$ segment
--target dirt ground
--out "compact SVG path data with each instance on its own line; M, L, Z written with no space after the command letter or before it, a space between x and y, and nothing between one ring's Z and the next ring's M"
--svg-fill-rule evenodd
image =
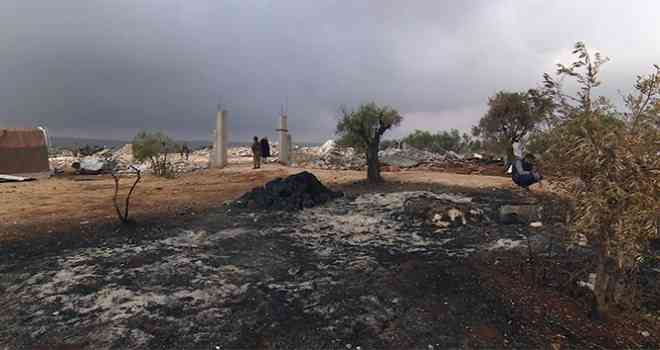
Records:
M562 201L544 192L526 193L512 187L506 178L426 172L387 173L385 185L364 186L360 172L312 171L325 183L346 196L318 207L298 212L249 211L224 203L269 179L300 171L270 165L258 171L240 167L190 174L174 180L147 178L136 196L135 225L117 227L109 203L113 182L106 178L83 182L68 178L21 184L0 184L0 191L10 199L0 204L4 233L0 253L0 349L492 349L608 349L660 347L660 315L657 308L606 319L594 318L590 290L580 286L593 270L584 268L593 258L590 248L567 245ZM543 205L543 226L499 223L498 208L508 204ZM458 210L465 215L446 227L436 225L434 213L449 213ZM22 207L22 217L5 213ZM47 205L35 210L36 203ZM44 213L56 214L42 219Z
M45 234L69 231L86 230L86 226L115 222L117 218L112 202L115 187L113 179L108 175L98 176L67 176L32 182L0 184L0 241L23 240L26 234ZM226 201L234 199L243 193L272 179L304 170L269 164L258 170L252 170L248 163L234 164L226 169L201 171L187 174L174 179L167 179L151 176L145 176L132 197L131 216L137 220L166 219L175 216L189 217L202 214L208 209L220 206ZM471 176L430 171L385 173L386 180L396 182L412 182L437 183L473 187L498 187L511 185L507 178L492 176ZM364 177L363 172L347 171L310 170L328 186L339 186L358 181ZM120 183L120 202L135 180L126 176Z

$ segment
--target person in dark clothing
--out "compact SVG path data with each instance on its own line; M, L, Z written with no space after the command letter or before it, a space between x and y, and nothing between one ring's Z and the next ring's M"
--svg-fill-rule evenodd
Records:
M513 182L529 191L529 187L535 183L539 183L543 178L541 174L537 170L534 164L535 158L533 155L528 153L521 159L519 158L514 161L512 167L512 178Z
M253 169L259 169L261 165L261 146L258 137L255 136L253 140L254 140L253 144L252 144L251 148L253 155Z
M270 147L268 139L265 137L260 140L261 152L262 161L265 163L270 156Z
M181 158L185 157L186 160L189 160L189 156L191 152L191 151L187 143L184 143L181 149Z

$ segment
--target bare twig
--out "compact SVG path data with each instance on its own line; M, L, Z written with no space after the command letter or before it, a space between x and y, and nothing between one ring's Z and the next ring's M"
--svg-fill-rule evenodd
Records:
M117 215L121 222L124 222L124 218L122 214L119 206L117 202L117 200L119 189L119 178L115 172L113 170L112 175L115 185L115 189L113 198L113 202Z
M137 176L137 177L130 190L129 191L125 201L125 210L124 217L123 221L126 222L128 221L129 207L130 199L135 189L135 188L140 181L142 177L141 176L141 171L137 168L132 165L130 167L136 172Z
M116 172L111 173L115 183L115 190L113 198L113 203L118 217L123 224L128 223L130 199L137 185L141 180L141 171L137 168L131 165L130 168L136 171L137 177L135 181L131 187L125 199L125 206L123 214L118 203L119 181L120 183L119 177Z

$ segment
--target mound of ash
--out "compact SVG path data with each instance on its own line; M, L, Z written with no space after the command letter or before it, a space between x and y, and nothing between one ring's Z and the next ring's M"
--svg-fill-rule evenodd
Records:
M302 172L283 179L279 178L269 182L265 186L255 188L251 191L245 194L234 203L238 207L254 209L295 211L320 205L343 195L341 192L334 192L326 187L312 174L308 172Z

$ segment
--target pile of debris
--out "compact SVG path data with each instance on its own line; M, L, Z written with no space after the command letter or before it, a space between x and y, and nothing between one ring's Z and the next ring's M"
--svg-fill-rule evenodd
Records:
M237 207L255 209L294 211L312 207L323 204L331 200L343 196L342 192L336 192L332 191L326 187L312 174L308 172L302 172L283 179L279 178L269 182L265 186L256 188L245 194L234 203Z
M460 156L453 152L444 154L440 154L417 149L409 146L402 148L389 148L380 152L379 156L381 163L392 166L396 166L402 168L410 168L419 166L420 164L429 163L437 163L446 161L449 158L460 158Z
M121 174L134 174L132 167L139 169L144 173L149 173L151 169L149 161L139 162L134 158L131 144L126 144L118 148L105 148L98 151L91 155L87 156L76 157L70 152L60 152L56 156L49 158L51 167L56 174L63 173L69 169L74 169L76 174L87 175L107 174L114 172ZM174 171L177 174L185 173L208 168L209 149L203 149L191 153L187 159L179 154L169 154Z
M403 147L392 147L379 151L379 159L384 171L399 171L393 169L424 169L454 172L464 174L503 175L503 161L487 159L480 154L461 155L453 151L438 153L418 149L404 144ZM329 140L319 147L303 147L294 152L292 165L305 168L314 168L330 170L365 170L367 164L365 155L353 148L338 145L334 140Z
M298 154L300 158L300 151L304 151L303 157L296 162L295 166L316 168L334 170L363 170L366 166L366 159L364 155L349 147L341 147L333 140L329 140L321 146L317 148L313 148L309 147L299 150Z

